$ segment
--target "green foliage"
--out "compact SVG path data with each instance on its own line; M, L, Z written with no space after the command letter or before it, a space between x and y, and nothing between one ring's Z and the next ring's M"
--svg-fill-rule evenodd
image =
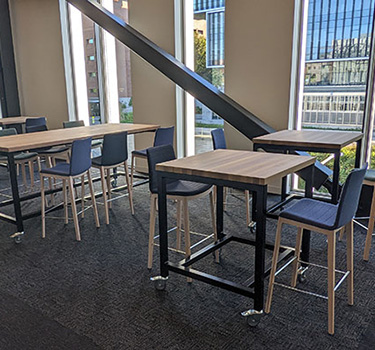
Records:
M208 124L197 122L195 124L196 127L211 128L224 128L224 125L222 124Z
M120 121L122 123L133 123L133 112L121 112Z

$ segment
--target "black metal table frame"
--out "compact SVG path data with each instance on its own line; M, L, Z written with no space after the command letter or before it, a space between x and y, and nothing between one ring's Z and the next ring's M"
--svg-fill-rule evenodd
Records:
M288 145L274 145L259 143L254 142L253 146L253 150L256 151L259 149L262 149L266 151L274 151L278 152L281 151L285 153L289 152L290 153L298 151L314 152L321 153L327 153L334 154L333 182L332 191L332 197L331 201L335 204L338 202L339 194L339 185L340 165L341 149L338 150L330 148L317 146L318 147L311 147L307 146L301 147L296 147ZM362 138L354 142L356 142L355 168L358 168L360 165L360 158L361 152ZM286 182L284 177L282 188L282 199L285 199L286 191Z
M4 155L7 156L8 162L8 166L12 195L12 199L0 202L0 207L4 207L13 204L14 208L14 217L8 215L0 212L0 220L16 225L17 229L17 232L11 235L11 238L15 238L19 239L24 233L24 226L23 221L29 219L42 215L40 210L24 215L22 213L21 202L32 199L37 198L41 196L40 192L32 193L21 197L19 193L17 172L14 157L18 152L0 152L0 155ZM50 189L45 191L46 196L47 195L63 191L61 187ZM61 204L48 209L48 213L58 209L63 205ZM116 178L120 175L125 175L125 173L117 172L110 176ZM116 187L116 190L121 190L127 187L126 186ZM134 185L134 187L146 183L143 181ZM100 197L102 193L95 193L95 197ZM93 181L99 181L101 177L93 179ZM77 188L80 184L73 185Z
M158 280L167 281L170 271L234 292L253 299L254 301L254 309L250 311L260 314L263 312L264 300L264 279L269 271L265 271L265 249L273 249L273 244L266 243L266 217L267 185L248 184L240 182L217 179L207 177L158 171L158 194L160 243L160 275L154 278L157 282ZM184 259L177 263L170 262L168 256L168 245L167 226L168 228L166 185L168 179L177 179L217 185L216 220L216 226L218 238L217 242L210 244L196 253L192 254L190 258ZM245 285L226 280L191 268L191 265L208 255L214 252L232 241L255 246L255 256L254 277L246 280ZM242 190L248 190L256 194L253 204L256 208L256 227L255 240L236 236L231 234L224 234L223 197L223 187L230 187ZM301 260L309 261L310 239L310 231L304 231L302 246ZM308 171L305 192L306 197L312 197L312 190L314 165L307 167ZM295 252L293 248L283 248L281 255L280 260L285 259Z

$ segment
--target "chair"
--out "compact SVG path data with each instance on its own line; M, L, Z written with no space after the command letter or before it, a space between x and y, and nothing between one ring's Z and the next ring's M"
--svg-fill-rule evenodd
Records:
M214 150L221 149L226 149L227 147L225 138L224 131L223 129L215 129L211 131L211 133L213 144L213 148ZM250 198L249 191L245 189L246 214L246 220L247 226L251 226L250 212L250 208L249 204ZM227 198L227 189L225 186L224 191L224 211L226 206Z
M26 168L27 163L29 167L30 179L31 188L34 186L34 161L38 161L38 154L35 152L23 152L15 154L14 159L17 166L21 166L22 175L23 181L24 186L27 187ZM18 134L15 128L9 128L7 129L0 130L0 137L5 136L9 136ZM7 162L7 157L3 156L0 156L0 162Z
M63 121L63 128L73 128L78 127L85 126L84 121L80 120L76 121ZM92 149L102 147L102 140L93 140L92 143Z
M62 180L63 186L65 221L66 225L68 222L68 211L67 186L69 189L71 206L75 228L76 238L77 242L81 240L74 190L74 184L73 180L76 178L83 178L87 174L95 220L96 227L100 227L100 226L92 180L90 172L91 162L91 137L83 140L77 140L73 142L71 154L70 163L66 162L59 163L55 166L51 168L47 168L40 171L41 185L42 227L42 238L45 238L45 199L44 178ZM82 198L82 204L84 199Z
M180 180L168 181L166 190L168 198L177 201L177 248L179 251L181 244L181 239L180 235L181 227L181 214L183 209L184 217L185 249L185 257L188 258L191 254L190 233L189 218L188 201L193 199L200 198L206 195L210 196L211 213L214 232L214 240L217 240L214 206L213 189L212 185L188 181ZM150 224L149 229L148 260L148 269L152 268L155 227L155 220L157 208L158 189L157 176L155 168L155 164L175 159L174 149L172 145L170 144L147 149L147 155L149 174L149 187L151 194ZM217 254L215 259L218 260Z
M276 271L281 239L282 228L284 224L292 225L298 228L293 266L291 285L293 289L296 289L297 278L300 262L300 254L303 231L303 229L319 232L326 235L328 240L328 334L334 334L334 313L335 291L344 279L347 277L348 304L353 306L353 218L357 209L362 183L366 172L367 164L360 169L353 170L349 175L344 186L339 203L336 205L312 199L303 199L280 213L278 222L270 276L265 312L269 314L272 298L274 284L284 286L275 282ZM346 229L347 251L347 271L343 272L335 269L336 233L343 229ZM335 287L335 271L344 274L344 275Z
M110 170L124 165L125 174L127 185L130 206L132 215L134 215L134 211L132 195L132 188L130 183L128 167L127 161L128 157L127 136L127 132L122 132L120 133L105 135L103 141L102 156L94 158L92 161L92 166L100 170L102 188L106 217L106 224L109 224L109 208L111 208L111 203L112 199L111 192L111 181Z
M27 133L27 129L31 127L36 126L46 125L46 118L44 117L40 117L36 118L30 118L26 119L25 124L26 131Z
M160 128L156 130L154 140L153 147L155 147L163 145L167 145L169 144L173 146L174 134L174 126L170 127L164 128ZM133 189L134 172L135 168L135 157L147 159L147 149L142 149L144 150L135 150L132 152L131 169L131 185Z
M366 261L368 261L371 247L371 244L374 227L375 215L375 170L373 169L368 169L366 172L365 177L363 183L365 185L373 187L373 191L370 211L369 220L367 231L366 240L363 258Z

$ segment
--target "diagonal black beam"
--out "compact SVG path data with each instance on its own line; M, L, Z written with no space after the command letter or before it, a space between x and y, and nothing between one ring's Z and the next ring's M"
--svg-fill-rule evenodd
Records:
M94 0L66 0L103 28L110 33L117 39L178 85L197 99L237 129L249 139L276 131L240 105L197 74L188 68L174 57L156 45L136 30L104 8Z

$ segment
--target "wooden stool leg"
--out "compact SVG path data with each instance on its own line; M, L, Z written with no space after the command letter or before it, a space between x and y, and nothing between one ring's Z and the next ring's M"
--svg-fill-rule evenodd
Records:
M345 226L340 230L339 237L339 241L343 241L342 240L344 236L345 232L346 229Z
M185 257L186 259L190 257L191 255L191 250L190 245L191 247L190 234L190 228L189 217L188 200L183 198L184 223L184 227L185 247ZM192 282L192 278L188 277L186 282L190 283Z
M44 178L41 174L40 176L40 180L41 196L41 207L42 225L42 238L45 238L45 197L44 182Z
M374 185L373 192L372 201L371 205L369 222L368 227L364 252L363 259L368 262L371 247L372 235L374 227L375 215L375 187Z
M250 199L249 191L247 190L245 190L245 196L246 212L246 222L247 226L249 226L251 221L250 216L250 207L249 203Z
M300 255L302 240L303 233L303 229L299 227L298 230L296 239L295 254L294 253L295 259L293 263L293 268L291 285L292 287L296 287L297 281L298 272Z
M346 232L347 248L347 271L349 271L350 272L347 278L348 301L348 305L353 305L354 301L354 273L353 252L353 220L351 220L351 221L347 226Z
M85 181L84 176L85 175L81 176L81 209L82 213L81 214L81 218L84 218L85 201L85 184Z
M228 188L226 187L224 187L223 192L224 192L223 195L223 210L226 211L227 202L228 192Z
M68 224L68 204L67 187L67 182L64 178L63 180L63 190L64 204L64 208L65 224Z
M46 159L47 167L50 168L52 167L52 164L51 157L46 157ZM54 205L54 195L52 192L50 195L51 204ZM51 191L52 187L52 178L48 177L49 184L49 188Z
M157 195L151 193L150 217L149 234L148 255L148 269L151 269L152 267L153 256L154 240L155 227L156 207Z
M278 259L280 245L281 239L281 235L283 223L280 219L278 221L274 247L272 263L269 282L268 293L266 303L265 312L269 314L270 310L272 299L274 285L275 275L277 267L277 263Z
M177 223L176 234L176 247L179 251L181 248L181 213L182 215L181 206L181 200L177 200L176 207L176 219Z
M111 199L112 199L111 192L111 182L110 169L107 169L106 172L106 179L108 195L108 208L110 209L112 208L112 204Z
M81 239L79 225L76 206L74 192L73 180L71 177L68 179L69 189L71 200L72 214L75 228L76 238L77 241L81 241Z
M210 204L211 214L212 224L214 235L214 242L217 242L218 237L217 236L216 222L215 211L215 203L213 191L212 190L209 194L210 200ZM215 256L215 262L220 263L219 250L215 250L214 254Z
M109 214L107 197L107 193L105 176L105 172L103 167L100 167L101 180L103 196L104 205L105 209L106 223L108 226L109 222Z
M34 160L32 160L28 162L29 166L30 179L31 187L32 189L34 186L34 182L35 184L34 177Z
M131 186L133 189L134 178L135 162L135 158L134 154L132 154L131 165L131 177L130 175L131 182Z
M333 231L328 234L328 271L327 269L328 275L328 333L332 335L334 334L334 317L335 297L335 293L334 289L335 285L335 251L336 239L336 235Z
M26 171L25 163L21 163L21 168L23 183L25 187L26 188L27 188L27 184Z
M100 226L100 225L98 213L97 206L96 202L94 189L91 174L89 169L87 172L87 174L89 187L91 198L94 214L96 226L98 229Z
M124 162L124 166L126 181L128 190L129 202L129 203L131 210L132 215L134 215L134 211L133 196L133 192L132 183L129 178L129 171L127 161Z

